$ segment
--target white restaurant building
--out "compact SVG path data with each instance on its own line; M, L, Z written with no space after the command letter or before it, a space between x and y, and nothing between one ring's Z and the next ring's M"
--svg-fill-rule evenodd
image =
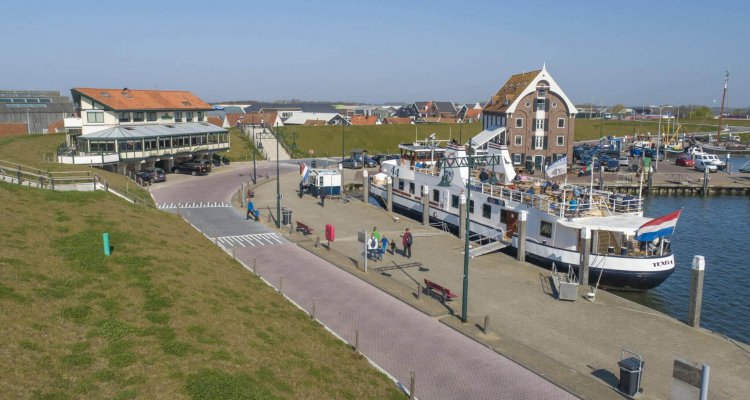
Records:
M214 153L228 150L230 146L228 131L207 122L206 113L214 108L188 91L75 88L71 90L80 118L66 118L65 125L67 132L66 143L58 150L58 163L95 165L114 172L125 173L155 166L168 170L175 165L192 158L210 158Z

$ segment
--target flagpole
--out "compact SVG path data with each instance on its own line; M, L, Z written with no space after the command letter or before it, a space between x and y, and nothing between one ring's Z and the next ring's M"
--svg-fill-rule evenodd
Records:
M591 164L592 165L590 182L589 197L589 206L590 208L593 202L593 167L595 164L595 159L592 159Z

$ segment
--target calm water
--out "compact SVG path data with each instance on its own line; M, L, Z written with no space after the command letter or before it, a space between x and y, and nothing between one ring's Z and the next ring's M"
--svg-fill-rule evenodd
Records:
M710 330L721 333L746 343L750 343L750 302L748 298L750 291L750 198L737 196L707 197L656 197L645 200L645 216L656 217L684 208L673 238L673 247L676 257L676 269L670 278L657 288L645 293L618 293L622 296L663 312L683 321L687 319L690 287L692 259L694 255L704 255L706 262L701 325ZM737 156L730 161L734 172L750 158Z

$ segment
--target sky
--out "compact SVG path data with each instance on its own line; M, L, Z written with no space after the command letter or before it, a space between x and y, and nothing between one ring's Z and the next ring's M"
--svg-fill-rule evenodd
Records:
M589 1L585 0L509 2L503 1L318 1L142 1L114 2L110 1L2 1L0 89L59 90L68 95L71 87L189 90L206 101L291 99L394 103L428 100L464 102L487 101L512 74L538 69L546 63L547 69L573 102L612 105L693 104L720 105L725 71L730 70L728 102L731 107L750 107L750 37L747 25L750 9L749 1Z

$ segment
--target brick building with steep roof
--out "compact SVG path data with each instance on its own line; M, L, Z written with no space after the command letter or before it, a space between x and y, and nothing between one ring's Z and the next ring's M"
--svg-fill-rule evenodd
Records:
M575 117L577 110L573 103L565 94L544 66L541 70L512 75L482 110L483 131L474 147L484 149L489 141L507 145L514 165L530 167L532 164L538 170L564 156L568 156L568 163L572 162L573 137Z

